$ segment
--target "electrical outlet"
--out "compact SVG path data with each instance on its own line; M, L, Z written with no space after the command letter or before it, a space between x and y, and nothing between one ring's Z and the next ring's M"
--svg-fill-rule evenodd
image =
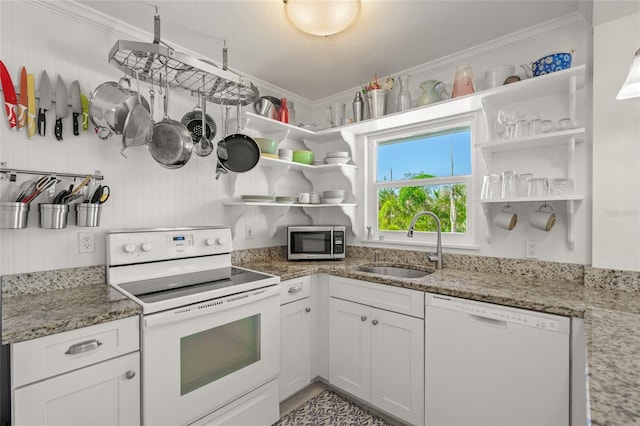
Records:
M95 243L94 234L89 232L78 232L78 252L82 254L83 253L91 253L95 252Z
M246 239L253 239L254 237L254 229L252 225L246 225Z
M529 258L533 259L538 258L537 252L536 241L532 240L526 240L525 245L525 258Z

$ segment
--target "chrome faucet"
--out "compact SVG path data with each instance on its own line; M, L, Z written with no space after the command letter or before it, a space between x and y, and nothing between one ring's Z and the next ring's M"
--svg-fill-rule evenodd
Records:
M431 216L436 222L437 228L437 238L436 251L435 255L427 253L428 260L436 263L436 269L442 269L443 264L443 260L441 238L441 223L439 219L436 214L430 211L423 211L418 213L413 217L410 225L408 230L407 237L413 237L414 229L416 223L419 218L425 215Z

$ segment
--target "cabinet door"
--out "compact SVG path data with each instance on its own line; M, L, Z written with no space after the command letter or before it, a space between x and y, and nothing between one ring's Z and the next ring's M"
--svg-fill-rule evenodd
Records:
M329 305L330 309L329 351L329 375L331 384L366 401L370 401L370 374L371 362L370 345L371 333L370 316L371 308L366 306L330 297Z
M14 393L14 424L18 426L25 425L63 425L67 426L122 425L140 425L140 366L139 351L128 355L116 358L16 389Z
M311 380L311 318L313 313L311 309L311 299L307 298L281 306L281 349L279 382L280 390L280 401L284 400L309 384Z
M371 404L376 407L393 415L411 424L424 424L424 320L377 309L372 309L371 318Z

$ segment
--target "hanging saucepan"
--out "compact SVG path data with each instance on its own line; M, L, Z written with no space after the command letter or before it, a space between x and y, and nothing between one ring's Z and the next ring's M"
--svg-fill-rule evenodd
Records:
M191 135L186 127L180 122L170 119L168 115L168 94L169 88L167 83L164 92L164 119L154 125L152 138L147 145L151 155L159 164L166 168L175 169L184 166L191 157L193 146Z
M142 104L147 111L151 110L148 102L136 92L122 86L122 84L114 82L106 82L97 87L90 96L89 103L89 117L94 126L99 130L98 135L101 139L107 139L113 134L122 134L129 114L135 105Z

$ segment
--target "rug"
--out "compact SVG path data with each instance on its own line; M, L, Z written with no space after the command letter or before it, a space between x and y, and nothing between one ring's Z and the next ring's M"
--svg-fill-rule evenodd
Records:
M316 426L320 425L329 426L339 425L342 426L390 426L387 422L356 404L344 398L338 394L330 390L326 390L301 405L283 417L276 423L272 426L297 426L301 425Z

